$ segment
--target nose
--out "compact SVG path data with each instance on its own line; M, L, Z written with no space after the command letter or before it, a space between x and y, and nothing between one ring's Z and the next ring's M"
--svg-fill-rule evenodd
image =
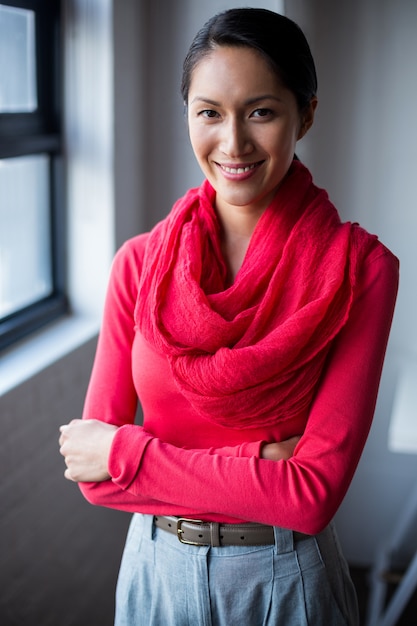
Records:
M243 121L242 121L234 117L228 120L223 126L222 131L222 136L220 146L220 150L229 157L236 158L248 154L252 151L252 143L247 129Z

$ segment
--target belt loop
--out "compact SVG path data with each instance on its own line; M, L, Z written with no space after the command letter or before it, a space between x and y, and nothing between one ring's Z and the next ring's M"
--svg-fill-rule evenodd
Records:
M279 527L274 527L275 547L275 554L282 554L292 552L294 549L294 538L292 530Z
M221 546L220 539L220 524L216 522L210 522L210 536L211 546L214 547L219 547Z
M152 515L135 513L135 515L140 522L142 526L142 531L143 535L152 540L153 540L154 526L154 516Z

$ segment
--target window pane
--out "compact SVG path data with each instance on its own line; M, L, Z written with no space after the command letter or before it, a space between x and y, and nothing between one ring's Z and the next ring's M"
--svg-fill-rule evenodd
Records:
M33 11L4 6L0 6L0 113L31 112L37 108L36 72L35 59L35 16Z
M49 158L45 155L36 155L9 159L0 160L0 318L15 312L49 295L52 291L50 236L51 229L49 209Z

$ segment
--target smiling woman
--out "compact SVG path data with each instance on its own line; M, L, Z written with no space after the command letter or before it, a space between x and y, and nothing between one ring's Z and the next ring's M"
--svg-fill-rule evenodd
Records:
M249 240L260 216L275 195L293 160L296 142L303 137L312 124L317 101L315 97L300 112L295 94L284 85L258 51L247 47L218 46L202 59L193 72L189 90L188 122L191 142L195 155L204 174L216 190L215 206L222 224L228 244L224 249L233 280L243 260Z
M263 624L274 626L331 624L337 626L358 624L355 592L331 522L348 488L363 449L371 423L397 291L398 261L385 246L357 225L342 223L326 192L316 187L308 170L295 157L296 145L312 125L317 104L315 67L304 35L291 20L266 10L236 9L214 16L197 35L185 60L182 87L193 151L206 177L200 188L190 190L176 202L169 215L150 232L126 242L114 259L98 349L82 419L61 427L60 446L66 463L65 478L76 481L89 502L134 512L122 562L116 596L116 625ZM144 426L134 424L138 397L144 410Z

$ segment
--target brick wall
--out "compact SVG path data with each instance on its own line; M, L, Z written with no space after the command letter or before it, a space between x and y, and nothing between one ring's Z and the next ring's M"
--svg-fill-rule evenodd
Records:
M5 626L109 626L113 623L114 607L114 588L130 515L91 506L82 497L77 486L63 479L64 463L58 451L58 426L80 415L96 344L92 341L75 351L27 382L0 398L0 623Z

